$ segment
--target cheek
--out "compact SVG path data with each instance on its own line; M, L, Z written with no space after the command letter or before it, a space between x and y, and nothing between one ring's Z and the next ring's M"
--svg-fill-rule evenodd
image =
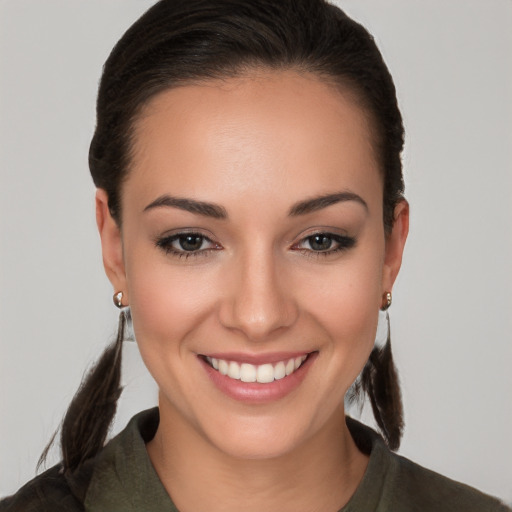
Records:
M163 257L161 261L155 261L154 254L150 262L142 257L133 259L128 269L128 287L135 334L142 352L153 358L162 358L165 353L175 354L180 351L182 341L187 339L188 334L202 323L213 307L215 287L211 286L212 277L197 268L193 269L170 264Z
M332 371L342 375L343 384L347 389L363 368L374 345L378 319L378 314L381 298L382 263L374 256L380 252L368 252L368 257L360 253L324 277L318 276L308 284L309 292L307 296L308 308L312 316L325 332L331 343L327 355ZM321 286L313 286L320 282Z
M354 332L358 331L357 326L362 326L366 318L375 316L380 304L381 298L382 260L379 256L380 252L371 250L361 251L347 257L341 264L331 268L321 269L311 276L306 284L308 300L319 316L323 316L335 325Z

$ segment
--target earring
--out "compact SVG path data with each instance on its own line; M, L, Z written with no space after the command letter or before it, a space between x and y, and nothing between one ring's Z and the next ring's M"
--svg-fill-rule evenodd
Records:
M383 294L381 306L381 311L387 311L391 305L392 303L392 294L391 292L387 292Z
M113 299L114 304L120 309L121 309L124 307L122 303L123 293L124 292L120 291L114 294Z

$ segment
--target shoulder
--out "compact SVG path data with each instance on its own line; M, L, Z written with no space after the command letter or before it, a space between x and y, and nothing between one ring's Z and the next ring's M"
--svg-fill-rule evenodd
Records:
M347 425L357 446L361 451L370 455L367 470L359 487L348 505L342 512L354 512L362 510L368 510L400 512L512 512L512 510L498 500L471 487L443 476L389 450L381 436L369 427L347 417Z
M73 489L73 485L61 470L60 464L49 469L24 485L17 493L0 501L0 512L44 512L48 511L57 512L64 511L69 512L82 511L83 507L76 493L78 489Z
M481 492L465 484L455 481L423 467L402 456L392 454L395 466L393 488L393 494L389 500L397 507L392 510L406 510L409 512L422 511L478 512L484 511L493 512L510 512L510 509L497 499Z
M13 495L0 500L0 512L80 512L85 510L85 505L91 486L95 492L100 488L102 492L110 497L117 499L122 493L119 487L119 474L123 472L132 473L134 467L139 468L141 459L146 462L146 469L149 473L152 468L145 451L145 440L153 436L159 421L158 409L154 408L134 416L125 429L109 442L96 457L89 459L74 471L63 471L61 464L54 466L27 483ZM134 465L134 452L139 453L139 457ZM137 482L141 479L139 474L133 475Z

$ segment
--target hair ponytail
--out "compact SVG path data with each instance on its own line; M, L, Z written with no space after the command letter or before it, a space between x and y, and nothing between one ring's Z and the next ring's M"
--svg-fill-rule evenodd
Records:
M348 395L349 402L353 402L359 399L361 391L367 395L371 405L374 417L390 449L395 450L399 448L404 426L403 413L403 407L398 374L392 355L390 334L389 317L386 311L388 330L386 342L382 347L375 347L372 351L366 364L359 378L353 386Z
M119 319L119 326L116 340L105 350L100 358L89 371L79 387L68 408L61 426L61 440L62 462L64 471L72 471L79 467L86 460L93 457L102 449L117 408L117 402L122 390L120 383L121 377L122 345L124 338L125 327L129 313L121 311ZM43 463L56 436L56 433L46 447L38 463L38 467Z
M125 312L121 311L116 341L106 349L96 364L88 373L74 397L67 411L63 421L61 432L61 446L64 470L74 470L87 459L93 457L102 449L117 408L117 401L122 391L120 386L122 354L122 346L126 321Z
M369 397L375 419L390 449L395 450L399 448L404 425L403 416L403 408L398 376L392 355L390 340L388 339L383 347L373 349L368 362L363 370L361 383L363 389Z

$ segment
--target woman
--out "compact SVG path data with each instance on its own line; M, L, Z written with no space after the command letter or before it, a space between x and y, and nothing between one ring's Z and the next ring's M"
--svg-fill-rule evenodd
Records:
M165 2L157 4L124 35L106 64L98 99L98 123L90 154L90 170L97 187L96 210L106 272L114 288L114 303L122 309L118 342L106 352L71 405L62 428L63 464L44 474L4 505L14 510L22 506L96 510L240 510L371 510L375 509L506 510L498 502L394 456L374 433L344 418L343 397L362 370L356 389L367 391L386 443L394 450L399 444L402 427L401 401L389 343L373 348L379 310L388 309L408 230L408 206L403 196L400 156L404 135L391 79L368 33L337 10L319 2ZM128 305L141 355L160 388L159 410L138 416L118 439L102 448L118 395L121 347Z

